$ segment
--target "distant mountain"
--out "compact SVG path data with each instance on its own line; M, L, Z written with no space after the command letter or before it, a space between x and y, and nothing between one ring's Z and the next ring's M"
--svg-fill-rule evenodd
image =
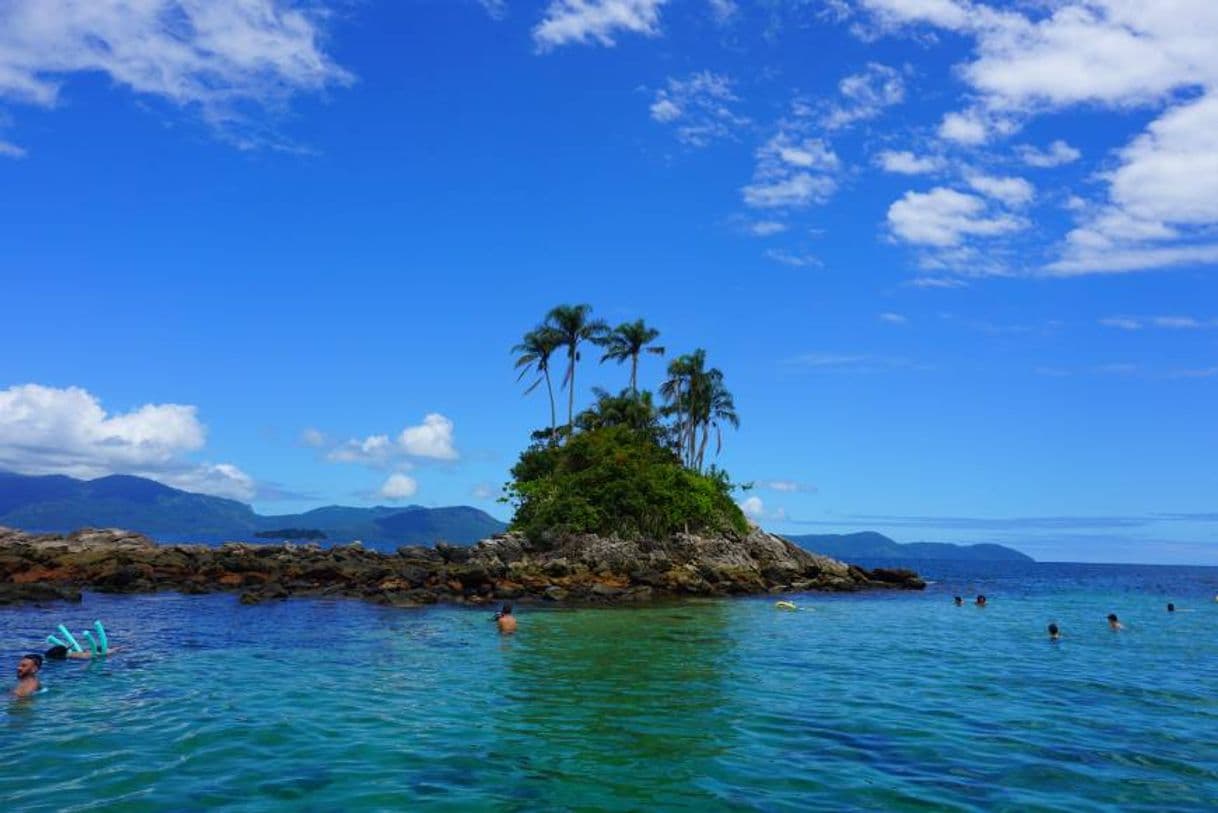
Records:
M322 531L331 544L359 539L369 546L391 549L401 545L426 544L444 541L454 544L470 544L505 529L505 525L479 509L465 506L434 508L419 506L358 508L332 505L299 514L262 516L242 502L179 490L145 478L117 475L86 481L58 475L30 476L0 471L0 525L35 531L68 531L83 527L117 527L137 531L163 541L257 541L256 533L279 529L302 529Z
M917 562L935 560L973 561L1014 561L1033 562L1032 558L1016 550L996 544L980 544L964 545L924 542L901 544L877 532L869 531L849 534L822 534L791 536L786 537L800 547L835 558L851 561L862 560L870 561L889 560L896 562Z

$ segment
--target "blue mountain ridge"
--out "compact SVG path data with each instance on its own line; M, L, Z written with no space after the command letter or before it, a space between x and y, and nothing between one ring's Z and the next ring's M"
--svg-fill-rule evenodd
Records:
M292 528L321 530L329 543L343 543L358 539L370 547L388 549L404 545L430 545L441 541L465 546L504 530L506 525L478 508L466 506L431 508L416 505L359 507L327 506L298 514L258 515L249 505L235 500L183 491L146 478L117 474L87 481L61 475L32 476L0 471L0 525L39 532L65 532L84 527L117 527L136 531L162 541L188 541L210 543L225 541L264 541L256 533Z
M847 561L888 562L899 564L933 561L1017 562L1034 562L1033 558L1012 548L990 543L963 545L927 542L899 543L877 532L867 531L847 534L821 534L786 536L790 541L807 550Z

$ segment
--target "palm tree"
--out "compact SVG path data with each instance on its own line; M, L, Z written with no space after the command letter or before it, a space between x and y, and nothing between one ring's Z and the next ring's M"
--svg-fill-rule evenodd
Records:
M580 359L579 346L582 341L599 341L608 331L608 325L601 320L593 320L589 318L592 309L590 305L561 305L552 309L546 317L546 327L556 332L559 337L559 345L567 348L568 364L563 383L567 386L569 395L568 426L572 426L574 418L574 399L576 364Z
M604 338L604 345L607 349L600 363L612 359L620 364L629 359L631 363L630 389L632 393L637 395L637 373L639 358L643 352L659 355L664 355L665 347L650 344L660 335L658 330L646 326L643 319L632 322L622 323Z
M521 343L512 348L512 352L520 354L515 363L515 368L520 369L519 380L532 371L539 373L538 377L526 390L526 394L531 393L544 380L546 384L549 397L551 417L550 428L550 437L552 442L556 432L556 409L549 369L550 356L562 345L562 339L556 331L543 325L536 328L525 334Z
M661 394L669 404L669 411L676 416L676 444L686 466L700 472L704 462L705 452L712 430L717 438L717 454L722 445L722 429L724 425L740 426L733 398L724 385L722 372L716 368L707 369L705 350L700 349L674 359L668 367L668 378L660 388Z

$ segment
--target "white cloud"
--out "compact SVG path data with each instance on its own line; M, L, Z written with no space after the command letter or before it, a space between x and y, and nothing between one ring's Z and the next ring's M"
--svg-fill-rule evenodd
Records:
M879 315L880 320L890 324L903 325L908 323L908 318L901 314L890 312L884 312Z
M500 20L506 17L508 10L506 0L477 0L491 18L496 20Z
M749 232L755 236L763 237L770 236L784 232L788 230L787 225L781 222L775 221L759 221L750 224L747 228Z
M746 205L756 208L797 208L827 201L837 189L836 180L828 174L838 168L839 160L831 148L820 139L796 137L785 131L781 131L757 150L757 165L752 182L741 189Z
M320 448L325 446L328 442L327 438L320 430L311 427L305 429L301 434L300 440L304 445L315 448Z
M863 72L845 77L838 85L843 102L833 108L823 122L825 128L831 130L840 129L861 121L877 117L886 107L901 103L905 97L904 79L896 69L877 63L869 63Z
M1022 161L1029 166L1040 168L1051 168L1074 162L1081 157L1081 152L1062 140L1054 140L1047 149L1042 150L1030 145L1019 145L1016 149L1017 153Z
M1100 177L1108 182L1107 196L1084 210L1081 222L1065 243L1060 257L1042 270L1049 275L1112 273L1218 262L1218 193L1218 51L1211 46L1218 38L1218 4L1208 0L1141 2L1134 0L1059 0L1053 3L1006 6L961 0L862 0L878 22L892 29L904 24L926 24L945 28L975 39L974 55L957 72L969 86L969 108L944 118L942 137L975 144L989 139L995 121L1011 132L1022 119L1082 106L1102 106L1121 110L1151 106L1159 117L1117 154L1116 168ZM1077 149L1055 142L1046 152L1025 148L1016 150L1030 166L1053 166L1076 158ZM1134 232L1110 228L1117 223L1136 224Z
M800 268L815 267L819 267L824 264L814 255L794 253L781 249L771 249L765 252L765 256L775 262L792 267Z
M394 439L385 434L372 435L362 439L351 439L331 449L325 458L332 462L353 463L378 467L383 467L411 458L450 461L460 458L454 444L454 424L449 418L437 413L428 413L420 425L406 427Z
M739 503L741 510L748 516L752 518L761 518L764 514L764 504L762 499L754 495L747 498Z
M544 51L560 46L573 43L583 44L592 42L605 46L616 45L615 37L621 33L632 33L647 36L657 36L659 32L659 13L666 0L553 0L548 7L542 20L533 30L533 38L539 50Z
M1202 330L1218 328L1218 318L1206 319L1182 315L1160 315L1162 316L1144 317L1114 316L1101 319L1100 324L1125 330L1139 330L1149 326L1172 330Z
M408 499L418 492L418 482L413 478L401 473L394 473L389 476L379 489L378 496L386 500L397 501Z
M918 156L909 151L899 151L885 150L876 155L876 163L886 172L897 174L913 175L934 173L943 170L947 164L940 156Z
M772 480L759 482L757 486L763 488L782 493L816 493L818 490L816 486L809 484L788 480Z
M651 118L657 122L674 125L678 140L690 146L703 147L717 139L728 137L749 124L749 119L735 113L731 108L731 104L740 100L732 91L732 82L729 77L704 70L682 79L669 77L665 87L658 90L650 107Z
M122 414L108 414L95 396L80 387L56 388L27 383L0 391L0 468L27 474L62 474L80 478L92 478L119 473L148 477L180 488L248 500L255 495L254 480L232 464L195 464L186 459L187 454L201 450L205 444L206 432L194 406L175 404L148 404Z
M1031 202L1035 195L1035 190L1031 183L1022 178L1014 177L999 177L976 174L969 175L966 179L970 187L979 192L1012 207L1022 206Z
M407 455L440 460L456 460L458 454L453 444L454 425L451 420L438 413L429 413L425 417L422 425L404 428L398 439L398 444Z
M943 187L937 187L927 193L909 192L889 207L887 218L889 227L895 236L912 244L936 247L952 247L961 245L967 237L991 237L1017 231L1025 227L1025 222L1009 214L988 212L985 201L978 197Z
M708 0L711 12L713 17L717 23L722 24L730 20L738 11L738 7L734 0Z
M478 483L470 491L471 496L479 500L492 500L497 498L502 490L488 483Z
M10 142L0 140L0 156L18 159L23 158L27 155L27 151L23 148Z
M334 63L321 48L318 16L276 0L88 0L12 0L0 5L0 98L47 107L57 104L64 79L75 73L102 73L115 85L198 111L207 122L232 136L242 147L258 143L249 132L234 136L233 129L250 125L245 112L251 104L264 107L278 106L292 95L350 83L353 77Z
M938 134L940 138L963 145L973 146L983 144L990 138L990 128L986 121L974 111L969 111L964 113L954 112L949 113L944 116L938 129Z
M1142 329L1143 325L1141 321L1137 319L1129 317L1108 317L1100 320L1101 325L1132 331Z
M912 287L932 289L947 289L967 287L967 282L954 277L938 277L918 276L906 283Z

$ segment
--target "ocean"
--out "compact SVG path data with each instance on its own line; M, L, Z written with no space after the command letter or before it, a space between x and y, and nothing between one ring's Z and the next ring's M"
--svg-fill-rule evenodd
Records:
M795 595L796 613L775 609L779 596L667 603L628 609L518 608L520 633L501 639L486 608L388 609L347 600L297 600L246 607L230 595L86 596L83 604L0 609L0 637L9 670L61 622L76 631L101 618L122 652L101 663L49 663L41 672L46 690L31 701L0 703L0 796L8 813L20 811L715 810L1155 811L1216 809L1218 799L1218 568L1051 564L957 565L930 563L921 569L933 582L925 592ZM1062 627L1063 640L1051 644L1044 629L1051 620ZM1127 629L1113 633L1104 619L1117 612ZM990 598L984 610L970 604L977 592Z

